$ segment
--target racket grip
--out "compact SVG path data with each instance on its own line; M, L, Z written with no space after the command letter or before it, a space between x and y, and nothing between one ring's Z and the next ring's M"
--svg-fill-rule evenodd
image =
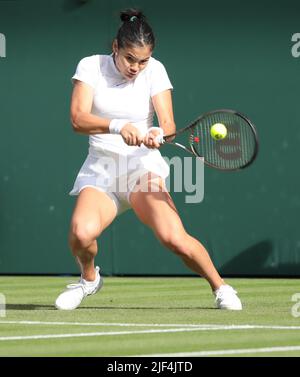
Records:
M148 134L149 132L154 130L159 131L160 134L155 137L155 139L159 144L163 144L165 142L164 137L164 133L162 128L158 127L150 127L147 131Z

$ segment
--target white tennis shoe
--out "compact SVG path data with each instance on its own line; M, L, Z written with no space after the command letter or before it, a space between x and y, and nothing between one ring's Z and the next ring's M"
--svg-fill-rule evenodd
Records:
M237 295L237 291L234 290L231 286L227 285L222 285L220 288L214 291L216 305L218 309L237 310L242 310L242 304L240 300Z
M71 284L67 285L67 289L62 293L58 297L55 302L56 308L62 310L72 310L77 308L85 297L97 293L101 289L103 284L103 280L99 272L99 268L98 265L95 269L96 275L96 279L93 281L86 281L81 277L78 283Z

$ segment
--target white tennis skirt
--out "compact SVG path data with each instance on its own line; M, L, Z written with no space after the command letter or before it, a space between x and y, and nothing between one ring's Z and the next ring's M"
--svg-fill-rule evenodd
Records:
M152 173L156 177L160 177L164 180L169 174L169 167L157 149L150 149L142 146L136 148L132 146L132 153L126 154L118 153L115 151L107 150L97 147L89 147L89 153L80 170L75 181L73 188L70 192L70 195L78 195L85 187L91 187L106 193L113 201L117 207L118 215L131 207L129 199L131 193L138 187L137 183L148 173Z

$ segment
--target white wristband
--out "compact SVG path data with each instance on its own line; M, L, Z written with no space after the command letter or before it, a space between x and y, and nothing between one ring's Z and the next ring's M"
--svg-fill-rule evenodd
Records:
M121 129L128 123L129 123L129 120L123 119L112 119L109 125L109 130L111 134L120 134Z
M158 143L163 144L164 142L164 137L163 139L164 134L163 129L159 127L150 127L147 131L148 134L150 131L154 131L155 130L159 131L160 134L155 137L155 139Z

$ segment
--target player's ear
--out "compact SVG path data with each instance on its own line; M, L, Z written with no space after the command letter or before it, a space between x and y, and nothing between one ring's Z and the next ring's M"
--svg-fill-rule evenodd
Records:
M118 43L116 39L114 39L112 46L112 47L113 52L116 56L118 52Z

